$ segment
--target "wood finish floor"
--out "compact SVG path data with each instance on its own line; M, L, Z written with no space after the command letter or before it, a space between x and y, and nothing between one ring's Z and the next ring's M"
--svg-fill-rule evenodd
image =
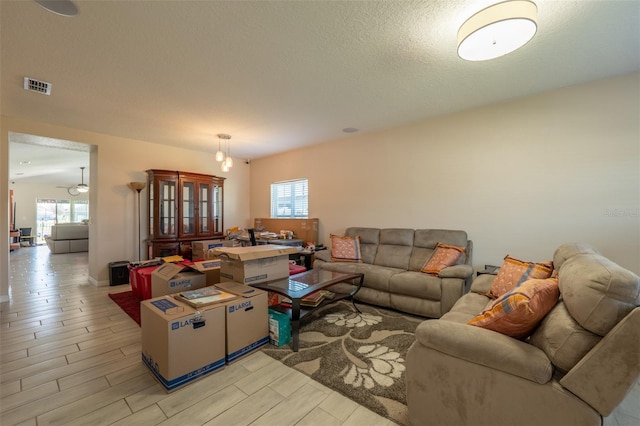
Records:
M156 382L141 361L140 328L108 297L108 293L129 290L130 286L96 287L88 283L87 253L51 255L47 246L21 248L10 254L11 279L11 301L1 304L0 329L0 420L1 426L18 425L92 425L266 425L351 425L356 426L393 425L393 423L260 352L255 353L205 378L169 394Z
M11 301L0 304L0 425L17 425L178 425L263 425L374 426L395 424L260 352L254 354L182 389L168 394L157 384L140 360L140 328L108 297L108 293L129 290L129 286L96 287L88 283L87 253L51 255L46 246L22 248L10 254L11 279ZM604 420L607 426L640 426L640 385L636 385L616 413Z

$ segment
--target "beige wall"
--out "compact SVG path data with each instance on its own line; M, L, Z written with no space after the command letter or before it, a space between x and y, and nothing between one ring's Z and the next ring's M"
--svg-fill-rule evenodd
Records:
M249 196L246 190L249 184L249 166L240 161L227 173L222 173L214 158L215 148L212 144L211 154L134 140L119 138L72 129L10 118L2 116L1 141L0 153L8 152L8 132L15 132L49 137L92 145L90 175L91 189L89 193L91 222L90 227L89 268L90 282L101 285L108 284L108 262L137 259L135 193L127 185L128 181L146 181L146 170L152 168L189 171L226 177L224 189L224 201L225 227L236 226L249 226ZM0 275L0 296L8 295L8 250L1 244ZM0 157L0 173L2 177L1 192L8 198L8 173L7 156ZM142 237L146 236L146 189L142 191L143 209ZM8 227L0 227L0 238L8 237ZM8 213L3 210L0 219L8 225Z
M527 260L550 260L556 247L561 243L575 241L590 243L619 264L640 274L640 72L620 77L567 88L535 96L441 117L386 131L361 135L253 161L251 175L251 218L269 217L269 186L272 182L296 178L309 178L309 215L320 219L320 240L328 245L330 232L340 234L349 226L463 229L475 243L473 265L500 264L506 253Z

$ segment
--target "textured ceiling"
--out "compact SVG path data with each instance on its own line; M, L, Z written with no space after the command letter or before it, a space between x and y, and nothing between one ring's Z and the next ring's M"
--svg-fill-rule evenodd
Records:
M470 15L494 2L485 0L380 1L76 1L80 14L71 18L50 14L33 1L2 0L0 4L1 34L1 114L129 138L214 152L217 147L216 133L230 133L233 157L257 158L298 147L348 137L341 129L351 127L368 132L406 124L435 116L629 72L640 69L640 1L578 1L538 0L538 33L522 50L488 62L466 62L456 55L457 29ZM52 83L51 97L28 92L21 88L24 75Z

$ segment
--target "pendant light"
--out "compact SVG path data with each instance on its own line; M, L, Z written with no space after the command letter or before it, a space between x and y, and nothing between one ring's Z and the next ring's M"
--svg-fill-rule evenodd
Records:
M233 165L233 161L230 155L230 145L229 141L231 138L231 136L227 134L218 134L219 142L219 148L216 154L216 160L222 162L221 169L223 172L227 172ZM220 140L226 140L226 155L221 149Z
M224 161L225 157L223 152L221 149L221 139L223 139L224 134L218 134L219 144L218 150L216 153L216 154L215 158L217 162L221 162Z
M81 184L77 185L76 189L77 187L78 192L83 193L87 193L89 190L89 186L85 184L84 183L83 176L84 178L84 171L85 167L80 167L81 169L82 176L81 180Z

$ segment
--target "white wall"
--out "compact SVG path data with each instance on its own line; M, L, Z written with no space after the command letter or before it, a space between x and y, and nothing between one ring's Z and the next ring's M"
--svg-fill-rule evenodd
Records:
M640 73L633 74L562 89L526 98L445 116L398 128L352 137L253 161L251 177L251 219L269 216L269 184L276 181L305 177L309 179L309 215L320 219L320 240L328 245L330 233L340 234L349 226L463 229L474 242L473 265L500 264L506 253L527 260L550 260L559 243L574 241L590 243L619 264L640 274Z
M248 191L250 167L239 161L228 173L222 173L214 157L216 146L212 146L210 153L160 145L142 141L119 138L73 129L6 117L2 117L1 142L0 152L8 152L8 132L14 132L49 137L92 145L90 175L91 189L89 193L90 207L89 275L92 282L103 285L108 283L108 262L137 259L137 221L135 205L136 195L126 184L132 181L146 181L146 170L151 168L188 171L225 177L224 192L224 226L249 226L249 196ZM0 250L0 297L8 295L8 248ZM3 155L0 161L0 170L2 177L2 191L8 200L8 156ZM145 202L147 195L146 189L142 193L142 238L146 236L147 220L147 210ZM0 227L0 237L8 241L8 227ZM0 211L0 220L8 224L8 211Z

